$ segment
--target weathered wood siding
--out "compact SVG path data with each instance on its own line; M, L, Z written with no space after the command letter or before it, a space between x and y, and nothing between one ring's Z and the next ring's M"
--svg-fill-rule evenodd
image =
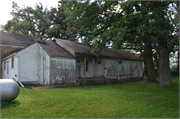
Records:
M122 60L122 63L119 63L119 60L111 59L106 59L106 63L105 67L106 77L109 78L118 78L120 81L120 79L129 78L138 78L143 77L143 65L142 61L125 60Z
M121 80L119 79L132 78L138 78L143 77L143 63L142 61L124 60L123 59L121 63L120 64L119 59L106 58L100 57L97 58L97 57L83 56L85 57L78 57L77 60L77 78L82 78L99 77L104 77L109 79L113 79L115 78ZM94 64L93 62L94 59Z
M38 83L41 85L50 85L50 59L51 59L47 53L38 45L39 46L38 49L38 57L39 55L38 60L38 75L37 73L38 77Z
M56 58L51 58L51 85L58 84L74 83L76 83L76 63L75 59L71 58L63 58L65 57L61 58L60 57Z

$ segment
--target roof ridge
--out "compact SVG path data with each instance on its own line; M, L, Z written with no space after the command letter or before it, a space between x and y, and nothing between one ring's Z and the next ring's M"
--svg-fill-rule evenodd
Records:
M34 38L28 35L20 34L12 33L8 32L0 31L2 33L12 34L16 35L27 36L32 38Z

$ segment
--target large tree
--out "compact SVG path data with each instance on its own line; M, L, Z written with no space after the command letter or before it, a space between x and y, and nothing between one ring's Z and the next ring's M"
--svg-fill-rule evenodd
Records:
M78 34L85 33L83 37L86 37L87 43L91 42L93 45L95 53L99 53L104 46L108 43L112 43L114 48L121 49L131 48L141 52L141 54L145 60L147 71L148 81L156 81L153 58L153 52L156 52L155 59L157 64L159 64L160 76L160 86L168 86L172 85L171 82L169 66L169 51L168 47L174 47L173 43L176 39L173 34L174 28L167 16L169 5L172 2L154 2L128 1L124 2L116 1L109 1L101 2L103 1L88 2L90 1L82 2L78 2L72 1L75 3L73 7L66 6L67 11L66 18L67 24L70 24L67 29L74 29L71 31L78 31L78 28L82 28L81 29ZM170 41L173 40L173 42Z
M8 21L8 22L5 26L5 30L9 32L21 34L29 35L35 38L39 38L41 39L46 36L45 35L51 25L51 22L48 17L49 17L49 13L50 13L48 9L47 8L43 8L43 5L41 3L36 5L35 9L32 9L34 8L28 6L23 8L21 8L16 4L18 3L13 2L12 10L11 14L13 18L13 19Z

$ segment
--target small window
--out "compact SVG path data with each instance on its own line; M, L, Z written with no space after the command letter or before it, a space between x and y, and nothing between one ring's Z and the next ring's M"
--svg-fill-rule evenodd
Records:
M101 64L101 61L98 61L98 64Z
M11 66L11 68L14 68L14 57L12 57Z
M9 61L7 61L7 74L9 74Z
M6 61L4 61L4 71L6 68Z
M88 72L88 61L86 61L86 72Z

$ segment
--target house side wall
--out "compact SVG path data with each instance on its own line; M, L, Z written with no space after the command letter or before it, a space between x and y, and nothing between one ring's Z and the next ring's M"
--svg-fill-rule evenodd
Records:
M104 59L106 63L105 64L105 77L108 78L118 78L118 70L120 69L117 69L121 67L117 67L121 64L119 64L117 59L110 59L106 58Z
M122 63L119 63L119 60L111 59L106 59L106 71L104 72L107 72L107 78L118 78L120 81L120 79L131 78L138 78L143 77L143 65L142 61L125 60L122 60Z
M143 65L142 61L124 60L123 59L121 63L120 64L119 59L106 58L98 57L99 58L95 57L86 56L82 57L78 57L77 60L77 78L82 78L99 77L104 77L110 79L116 79L121 80L119 79L134 78L138 78L143 77ZM88 71L87 68L87 61L88 63ZM93 62L94 59L94 64Z
M143 65L142 61L138 61L126 60L122 60L122 64L120 66L119 74L120 78L138 78L143 77Z
M63 84L72 83L76 83L76 62L74 58L67 58L61 57L63 58L57 57L59 58L51 58L51 85L56 84Z
M86 57L78 57L77 60L77 78L83 78L98 77L104 77L104 70L105 60L102 58L97 58L89 56L84 56Z
M104 67L105 69L105 58L95 58L95 71L96 69L95 73L95 77L104 77L105 71Z
M14 57L14 66L12 69L12 57L11 57L7 59L2 62L2 78L5 79L12 79L17 80L17 76L14 75L17 75L18 70L17 72L18 66L18 58L16 56L12 56ZM8 65L7 64L7 62L9 62ZM6 63L4 63L5 61ZM5 68L4 66L5 64Z
M38 44L36 44L38 43L34 44L26 48L18 53L19 63L19 76L18 76L20 81L24 82L28 82L32 81L37 82L38 80L37 81L38 77L38 62L39 56L37 50L38 52Z
M14 57L14 68L11 68L11 57L6 60L6 68L4 71L4 61L2 62L3 66L3 71L2 69L3 77L4 78L9 78L13 79L14 78L24 83L30 83L44 85L49 85L50 75L50 62L51 60L48 54L36 43L24 49L18 53L17 52L17 56ZM7 60L9 63L9 74L7 74ZM17 75L17 77L14 76Z

